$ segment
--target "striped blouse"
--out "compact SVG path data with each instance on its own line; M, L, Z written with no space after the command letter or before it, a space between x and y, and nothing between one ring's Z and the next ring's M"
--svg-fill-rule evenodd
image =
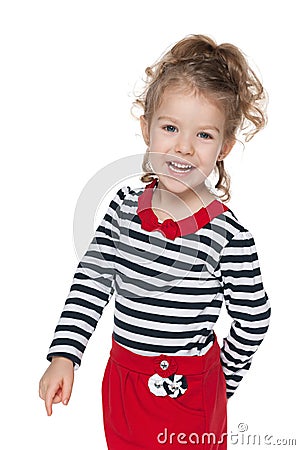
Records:
M254 239L250 232L241 225L231 210L217 200L188 217L177 222L170 219L159 222L151 207L151 199L159 180L154 180L149 184L139 188L121 187L113 198L86 252L77 267L71 287L53 337L47 356L49 361L55 356L63 356L72 360L75 370L79 368L85 348L106 306L115 293L113 339L129 350L140 355L151 356L160 354L182 356L204 355L212 346L214 339L214 326L219 316L223 301L232 320L230 330L221 347L221 361L226 383L228 399L232 395L250 366L254 355L267 332L271 310L267 294L264 289Z

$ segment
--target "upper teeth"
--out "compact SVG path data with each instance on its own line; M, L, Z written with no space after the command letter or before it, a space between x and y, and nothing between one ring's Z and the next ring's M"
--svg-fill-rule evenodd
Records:
M177 167L185 169L189 168L193 168L192 167L191 165L187 165L171 161L170 164L171 164Z

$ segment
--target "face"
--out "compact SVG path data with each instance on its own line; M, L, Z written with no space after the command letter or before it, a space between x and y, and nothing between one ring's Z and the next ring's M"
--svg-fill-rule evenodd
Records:
M168 89L164 92L161 104L154 113L150 125L142 115L141 119L141 126L144 139L150 153L150 159L154 172L158 175L160 184L166 189L180 196L188 191L201 192L205 180L213 170L218 159L223 159L230 151L233 145L224 142L225 113L216 104L202 95L189 94ZM181 167L177 165L181 163Z

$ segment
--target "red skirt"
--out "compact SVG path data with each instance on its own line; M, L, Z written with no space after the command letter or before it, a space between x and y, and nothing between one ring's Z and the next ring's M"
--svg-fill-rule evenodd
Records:
M215 335L214 344L204 356L144 356L136 354L124 348L112 338L112 347L102 382L102 395L103 417L106 439L109 450L150 450L161 449L177 450L182 449L227 450L227 404L225 379L220 360L220 348Z

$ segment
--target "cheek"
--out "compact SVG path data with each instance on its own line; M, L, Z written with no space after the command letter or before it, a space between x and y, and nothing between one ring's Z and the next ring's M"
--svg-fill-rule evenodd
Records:
M208 166L214 165L216 162L218 158L221 148L221 144L217 143L210 143L212 144L208 144L200 146L197 150L199 161Z
M158 132L154 133L152 133L150 139L150 143L149 147L150 151L157 152L162 152L167 148L169 147L169 142L167 138L160 133Z
M166 146L165 146L163 141L159 135L157 134L159 133L153 133L150 139L150 143L148 147L148 151L150 152L150 158L153 169L157 172L159 167L161 167L161 165L164 161L165 159L165 155L166 151L165 150Z
M216 166L216 163L218 158L219 152L217 148L214 148L207 146L206 147L201 149L202 151L198 153L199 169L199 173L195 173L196 176L201 175L201 177L207 178L212 172Z

